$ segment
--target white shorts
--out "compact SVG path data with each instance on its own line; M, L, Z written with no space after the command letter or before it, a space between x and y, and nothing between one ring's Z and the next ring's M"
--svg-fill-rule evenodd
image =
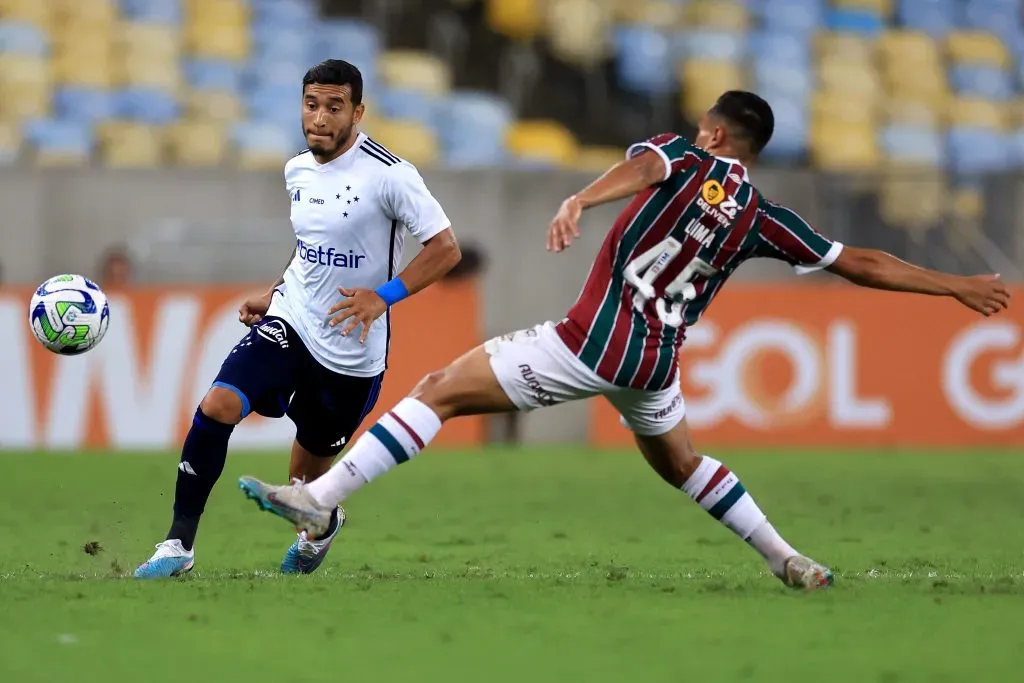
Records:
M651 391L618 387L603 379L579 360L565 345L554 329L553 323L549 322L534 327L491 339L483 345L490 358L490 365L500 385L519 410L526 412L542 407L603 395L620 412L622 424L640 436L656 436L668 432L682 421L685 411L683 396L677 382L666 389Z

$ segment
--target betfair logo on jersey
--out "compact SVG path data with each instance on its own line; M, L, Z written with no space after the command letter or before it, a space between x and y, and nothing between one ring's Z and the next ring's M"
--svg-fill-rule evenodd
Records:
M697 201L698 206L723 227L728 227L735 218L738 210L738 204L735 198L727 193L719 181L710 178L703 185L701 189L701 196Z
M363 260L367 257L363 254L357 254L350 249L347 253L336 250L333 246L326 249L321 246L315 247L308 245L299 238L296 249L300 260L319 265L340 268L360 268Z

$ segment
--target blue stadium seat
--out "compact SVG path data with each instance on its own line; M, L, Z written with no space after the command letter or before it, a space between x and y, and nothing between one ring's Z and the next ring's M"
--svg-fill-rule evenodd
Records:
M43 30L31 24L16 22L0 21L0 54L15 54L27 56L40 57L47 55L49 51L49 41Z
M91 153L94 141L93 129L89 124L82 121L73 121L49 118L51 119L36 119L26 122L23 127L24 138L39 151L46 153L65 154L77 156L87 156Z
M1017 169L1024 168L1024 129L1019 129L1010 135L1010 139L1012 147L1011 153L1013 154L1012 163Z
M203 91L216 91L238 93L242 86L242 73L238 64L233 61L209 59L193 59L185 62L184 69L187 82L192 89Z
M116 118L119 112L119 105L118 94L113 91L84 87L68 86L57 89L54 95L54 113L57 118L69 121L78 121L86 123L92 123L108 119Z
M440 105L438 121L440 125L439 134L443 149L445 164L455 167L477 167L501 164L506 159L505 140L506 132L514 117L511 108L508 103L488 93L462 91L450 94Z
M884 31L886 27L886 23L883 17L873 12L858 9L836 8L830 10L827 15L827 27L832 31L857 34L871 37L875 37Z
M253 27L275 27L286 30L298 30L309 31L311 36L318 18L316 3L312 0L278 0L274 2L265 2L255 3L253 7Z
M297 30L283 30L272 26L268 27L253 28L252 34L254 58L265 57L269 59L281 59L305 61L312 62L312 52L310 36L308 32Z
M988 129L966 128L954 128L948 132L948 142L952 168L957 172L967 174L1002 171L1010 168L1012 161L1012 146L1005 136Z
M368 69L375 65L382 48L382 40L377 30L370 24L364 21L345 19L333 19L319 22L311 51L311 61L316 62L331 58L337 58L349 61L363 69Z
M178 25L183 21L183 9L181 0L120 0L119 4L122 16L129 21Z
M898 23L902 24L905 28L922 31L934 37L942 37L954 30L956 22L956 9L954 0L899 0L896 13Z
M268 84L257 87L246 94L246 102L250 118L257 121L266 121L298 128L301 110L301 96L302 88L301 81L297 80L287 84Z
M306 145L301 136L301 131L298 125L287 126L269 122L247 121L236 124L231 131L232 143L240 149L254 151L269 155L275 155L287 159L299 152Z
M808 36L797 33L790 34L782 31L760 31L749 36L749 52L755 65L763 63L781 66L792 66L809 67L811 60L810 42Z
M618 27L613 34L617 50L616 67L619 78L624 86L635 93L648 94L664 94L674 92L677 88L678 78L675 67L675 60L670 39L661 31L652 27L640 25Z
M737 61L743 59L746 55L746 48L747 38L744 34L719 31L696 30L678 34L674 39L676 59L704 59L716 61Z
M753 75L757 91L772 91L804 100L815 90L815 77L811 68L797 65L782 65L777 63L765 62L759 60L754 63Z
M123 89L118 94L118 117L152 125L165 125L178 119L180 115L180 106L173 93L158 89L141 87Z
M413 120L432 128L436 128L437 120L438 101L423 92L405 89L390 88L381 90L374 99L375 108L386 118L409 120Z
M807 35L821 28L825 23L825 0L765 0L755 4L753 11L759 15L765 29Z
M1009 73L997 68L981 66L958 65L950 68L949 74L951 83L956 91L961 94L977 96L987 99L999 101L1008 101L1014 94L1013 84Z
M1015 29L1019 30L1021 23L1021 8L1018 0L963 0L959 7L960 11L957 17L957 23L964 28L973 28L987 31L1002 36Z
M807 107L802 100L771 91L762 91L762 95L772 106L775 116L775 129L772 139L762 154L768 159L783 160L793 160L804 154L807 149L807 132L809 125L809 115Z
M895 161L937 167L944 167L947 161L944 141L941 135L937 130L921 127L906 125L891 125L882 130L880 134L880 145L888 157Z
M313 64L307 60L293 59L278 59L266 57L261 55L254 58L247 64L244 82L248 89L255 89L267 85L296 87L301 81L305 73Z

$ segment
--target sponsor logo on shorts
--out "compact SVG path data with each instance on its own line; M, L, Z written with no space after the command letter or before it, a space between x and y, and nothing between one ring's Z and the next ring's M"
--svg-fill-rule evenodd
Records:
M520 364L519 367L522 377L533 393L536 400L543 406L552 406L556 403L554 398L550 392L543 388L540 382L537 378L532 368L529 364Z
M282 321L276 320L269 320L262 323L256 328L256 332L262 337L279 345L284 349L289 348L289 343L287 339L287 329Z
M667 407L657 412L653 415L653 419L660 420L668 416L679 408L683 400L682 394L678 393Z

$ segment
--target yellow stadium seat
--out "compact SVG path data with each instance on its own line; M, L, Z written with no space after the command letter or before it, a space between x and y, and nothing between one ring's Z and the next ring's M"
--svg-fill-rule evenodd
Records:
M921 126L938 127L944 122L943 109L935 104L924 99L905 99L887 98L882 102L885 118L889 123L910 124Z
M183 81L178 59L171 57L155 56L135 59L125 58L117 66L115 77L116 81L128 85L151 87L169 90L177 90Z
M235 60L239 61L248 58L250 50L250 38L247 26L220 24L201 24L189 26L186 32L186 45L192 56L218 59Z
M97 126L97 134L100 160L105 166L113 168L151 168L161 164L163 156L163 141L160 131L150 126L128 121L110 121Z
M924 69L916 72L910 72L895 68L885 75L890 95L897 98L925 100L930 102L937 106L943 106L950 94L948 81L944 73L937 70Z
M600 62L606 55L608 46L607 37L609 29L610 16L605 5L597 0L551 0L546 17L546 27L549 47L556 56L570 63L586 66Z
M80 153L63 150L58 151L54 150L43 151L36 148L31 155L36 166L44 168L69 168L80 167L88 165L90 161L90 154L86 153Z
M873 101L865 101L855 94L848 94L842 91L819 91L813 95L811 103L811 113L815 120L854 124L875 123L877 115L877 109Z
M104 26L112 26L119 17L119 10L115 0L61 0L56 3L55 19L58 24L65 26L76 25L82 28Z
M213 24L220 24L247 27L251 20L250 10L247 3L239 0L190 0L186 5L186 23L190 25Z
M878 42L878 49L883 62L899 66L912 73L913 68L923 64L932 65L939 65L941 60L937 43L929 35L922 32L897 30L893 30L883 34Z
M115 51L114 32L104 29L91 30L89 29L81 30L77 27L63 28L51 32L53 53L56 58L65 55L72 55L77 58L88 59L95 55L112 55Z
M433 132L423 124L413 121L380 119L374 124L373 139L387 148L393 153L415 165L425 167L436 165L438 161L440 153L438 141Z
M239 121L243 118L244 108L239 99L231 93L227 93L203 91L188 91L184 97L184 105L186 113L186 118L199 122L215 122L230 123ZM298 121L300 104L296 103L296 116Z
M161 25L130 22L126 22L117 27L115 33L120 50L126 59L134 59L158 56L177 59L181 51L181 37L179 32L173 28Z
M955 188L951 197L950 206L954 215L958 218L965 220L972 221L979 220L984 212L985 200L981 190L977 188L968 186Z
M0 165L9 165L14 163L19 155L21 144L21 137L19 127L13 123L0 121Z
M741 63L700 60L690 60L683 63L680 68L681 88L681 104L683 112L693 120L698 119L717 99L723 91L734 89L744 89L746 85L746 71Z
M845 9L849 9L868 10L887 18L892 15L893 5L893 0L832 0L831 4L835 7Z
M684 7L684 17L687 25L714 30L737 31L745 31L749 29L751 21L748 11L744 5L734 0L695 0Z
M171 127L167 132L168 154L170 162L180 166L201 167L217 166L222 164L226 157L228 144L226 132L223 126L212 122L182 122Z
M1024 98L1018 98L1009 104L1007 113L1009 118L1010 125L1014 128L1024 128Z
M1010 113L1008 108L996 102L971 98L955 98L950 101L949 105L948 118L951 125L973 126L1006 130Z
M98 55L85 59L75 55L59 55L52 63L54 79L55 83L66 85L76 85L94 87L112 87L115 82L112 60Z
M859 63L869 66L875 55L876 47L874 42L860 35L846 33L824 32L816 36L814 43L815 52L821 60L835 59L849 63Z
M949 189L942 174L916 170L890 174L880 183L878 193L881 213L888 223L913 231L921 231L938 224L944 216Z
M1007 68L1010 64L1009 52L999 38L991 34L979 31L961 31L952 33L947 37L946 45L949 56L953 62L989 65L1001 68Z
M427 52L401 50L382 53L378 65L378 73L384 83L392 87L415 90L432 94L443 95L451 89L452 76L450 68L444 61Z
M663 0L616 0L615 4L614 15L617 20L627 23L644 24L660 28L671 28L677 26L683 19L683 10L680 4Z
M8 84L0 83L0 89L4 93L0 100L0 120L17 121L27 119L45 117L50 114L52 103L52 91L47 83L20 82Z
M49 86L52 81L52 74L50 62L46 59L7 54L0 54L0 93L5 85L9 85L25 83L30 83Z
M880 162L880 152L878 148L875 128L869 124L843 123L820 121L811 126L811 155L814 165L820 169L830 171L863 171L876 168Z
M54 19L53 6L46 0L0 0L0 19L6 21L27 22L45 28L53 25Z
M578 151L577 142L571 132L556 121L544 120L522 120L512 125L506 134L506 147L517 157L547 161L564 166L570 165L576 158Z
M530 40L540 31L543 21L542 9L544 0L487 0L485 11L486 20L489 26L498 33L517 40Z
M602 147L588 146L580 149L573 167L579 170L598 174L603 172L625 159L625 149L616 147Z
M876 71L858 64L850 64L838 58L828 58L820 62L818 68L818 76L821 86L826 89L840 91L867 100L873 101L880 97L882 93L881 82Z

